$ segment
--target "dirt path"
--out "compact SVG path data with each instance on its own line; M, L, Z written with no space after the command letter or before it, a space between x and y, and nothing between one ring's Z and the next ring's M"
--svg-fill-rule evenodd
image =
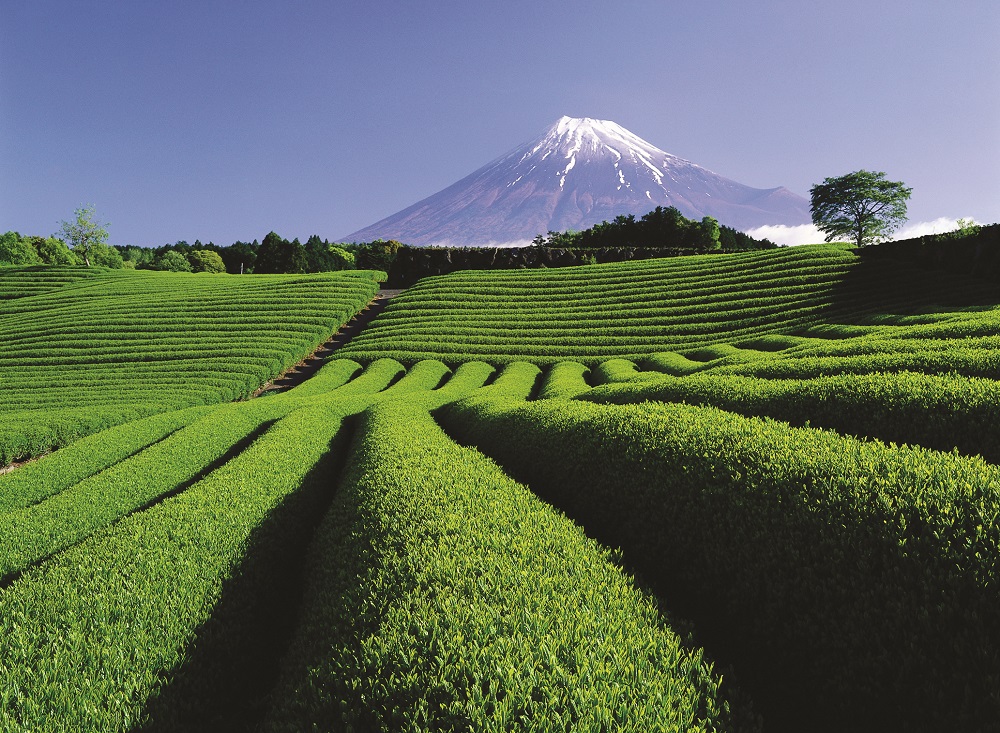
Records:
M385 309L391 299L402 293L402 289L379 290L374 299L361 311L328 340L302 361L260 388L251 396L256 397L266 393L284 392L312 377L333 354L338 349L346 345Z

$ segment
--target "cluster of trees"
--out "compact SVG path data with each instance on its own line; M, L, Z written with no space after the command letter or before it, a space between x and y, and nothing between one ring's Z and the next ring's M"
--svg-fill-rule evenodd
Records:
M388 270L401 244L393 240L346 244L330 242L313 234L303 245L297 238L290 241L271 231L260 241L244 242L238 241L228 246L218 246L211 242L204 244L196 240L192 246L184 240L157 248L126 246L120 248L127 268L204 272L227 272L233 274L296 274L358 269Z
M61 230L51 237L28 236L12 231L0 235L0 265L93 265L118 269L144 269L165 271L245 274L250 273L301 273L361 269L388 270L401 246L400 242L379 240L368 243L336 244L313 234L303 246L298 239L288 241L272 231L260 242L236 242L228 246L218 246L211 242L204 244L197 240L192 244L182 241L153 248L130 245L108 245L107 225L96 220L92 205L76 209L74 220L61 222Z
M24 236L14 230L0 234L0 265L85 265L84 259L68 247L65 242L56 237ZM106 245L93 249L88 258L95 264L108 267L123 267L121 255L112 247Z
M674 207L657 207L637 220L634 215L619 215L612 221L603 222L583 231L549 232L545 235L538 235L533 241L533 245L564 249L591 248L640 247L689 249L699 251L709 251L719 249L754 249L773 248L778 246L768 240L758 240L734 229L720 224L713 217L704 217L700 222L686 218Z
M9 231L0 236L0 265L79 265L84 264L88 266L93 263L105 267L120 268L124 266L120 252L107 244L108 235L107 226L94 219L94 206L85 206L76 210L74 220L60 222L60 231L51 237L23 236L19 232Z

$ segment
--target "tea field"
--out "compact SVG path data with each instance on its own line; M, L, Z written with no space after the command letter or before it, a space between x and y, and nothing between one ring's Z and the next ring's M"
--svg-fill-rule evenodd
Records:
M369 272L353 276L315 275L292 277L261 276L249 278L93 268L7 267L0 269L0 437L0 465L49 450L97 430L151 414L240 398L302 359L373 299L379 286Z
M370 300L378 286L370 276L183 276L76 269L0 269L1 423L10 459L46 454L0 475L0 730L7 731L988 731L1000 729L1000 298L996 285L826 246L528 271L463 272L422 280L404 293L309 380L284 393L240 400L323 341Z

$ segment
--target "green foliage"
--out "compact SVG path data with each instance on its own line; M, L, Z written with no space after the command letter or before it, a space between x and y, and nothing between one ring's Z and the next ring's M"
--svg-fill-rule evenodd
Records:
M226 264L227 271L231 274L247 274L253 272L259 247L259 245L255 239L253 243L249 243L237 241L232 245L221 250L220 254Z
M221 257L217 252L210 250L193 250L188 257L193 272L203 272L217 274L226 272L226 267Z
M347 729L445 731L521 729L525 720L544 722L546 730L584 731L727 730L730 716L718 680L699 650L685 650L680 638L664 625L654 604L613 563L609 554L474 451L457 446L446 437L423 409L398 402L384 402L363 415L342 485L312 547L302 622L292 645L265 730Z
M550 231L545 236L539 235L532 241L535 246L572 249L577 248L631 247L678 248L700 251L718 249L721 245L720 238L724 230L729 241L739 248L751 248L774 245L768 242L764 243L725 227L721 229L718 222L712 217L704 217L700 222L687 219L674 207L658 207L637 220L634 215L618 215L612 222L605 221L581 232L568 231L562 233Z
M0 266L9 265L31 265L41 263L41 258L29 241L23 238L16 232L9 231L0 236Z
M308 262L308 272L316 272L337 271L354 269L356 265L354 254L340 247L321 239L316 235L312 235L305 244L305 251Z
M553 399L568 398L589 390L590 386L586 380L590 370L582 364L575 362L568 361L557 363L547 370L537 396L538 399Z
M957 227L956 234L958 238L973 237L979 234L982 228L972 218L959 218L957 221Z
M164 438L173 432L207 414L214 407L202 406L160 414L123 424L83 438L41 460L29 463L12 472L0 475L0 514L35 504L74 485L87 478L123 461L133 454Z
M443 425L463 443L476 445L611 546L621 546L626 560L668 600L681 603L699 627L705 627L727 647L748 680L767 680L782 693L772 700L804 730L987 730L1000 714L1000 599L994 573L1000 558L1000 469L979 460L917 448L890 446L689 405L598 405L564 399L523 403L476 397L443 409Z
M1000 383L986 379L911 373L844 375L799 380L789 379L775 380L707 373L681 378L649 373L618 374L606 384L578 395L581 400L625 404L653 400L708 405L749 416L767 416L797 425L831 428L841 433L897 443L909 443L946 451L957 449L966 455L979 455L994 463L1000 463ZM599 367L605 371L613 362L606 362Z
M81 258L87 266L91 265L91 252L106 245L108 237L107 223L102 223L95 219L95 209L93 205L86 205L74 211L75 219L71 221L64 220L60 222L60 229L58 233L68 244L76 255ZM110 256L101 249L102 256L106 259Z
M193 271L192 266L188 258L183 255L180 251L174 250L168 250L158 257L153 264L153 269L161 271L178 272L185 272L189 273Z
M824 183L815 185L810 189L812 221L826 235L826 242L842 239L851 239L858 248L885 240L906 220L906 202L913 191L901 182L887 181L885 173L861 170L841 176L824 179Z
M90 433L157 412L244 397L310 353L371 300L378 285L359 271L352 275L266 276L251 278L207 278L156 273L40 267L36 268L4 268L0 275L0 377L5 396L0 405L0 466L65 445Z
M379 270L389 272L398 252L403 245L395 240L377 240L373 242L362 244L357 246L355 253L357 268L362 269Z
M930 351L933 327L926 323L890 332L872 320L879 314L937 311L951 323L979 324L979 335L997 332L1000 313L963 308L1000 301L996 286L888 260L861 259L845 247L820 245L724 255L681 257L534 271L465 271L423 280L393 300L389 309L346 347L343 356L364 360L387 356L409 364L427 357L455 364L473 358L499 364L522 359L548 365L571 359L592 367L615 357L650 364L666 352L688 356L705 347L729 344L730 352L689 364L691 371L756 362L765 370L790 367L790 359L808 356L803 352L778 356L735 346L755 340L824 328L827 323L856 324L852 336L869 343L875 334L901 366L884 365L880 370L948 371L942 345L934 359L900 357L904 345ZM843 336L815 332L828 347L843 343ZM980 377L995 366L989 359L977 367ZM825 374L819 361L799 367Z
M224 584L251 570L253 561L266 563L282 540L266 533L279 506L305 517L318 510L323 492L322 481L301 488L311 470L329 450L341 427L337 413L318 406L289 414L236 457L178 495L122 519L106 531L95 534L16 580L0 597L0 667L5 681L0 708L0 728L11 730L48 730L56 720L62 730L121 731L138 729L149 701L177 671L183 649L206 624L217 629L210 637L233 631L230 626L211 623ZM215 690L207 684L224 685L226 681L215 674L199 691L211 700ZM189 730L205 721L195 720L179 725L166 724L168 729Z
M1000 554L1000 468L943 448L999 459L1000 296L995 285L827 246L522 272L468 272L425 280L402 295L364 332L307 382L283 394L232 404L309 353L372 298L382 273L215 278L38 265L0 268L0 463L59 449L0 477L0 730L139 730L363 730L757 730L745 693L770 727L816 730L989 730L1000 714L1000 591L994 583ZM128 260L231 249L180 242L156 250L116 249ZM731 665L744 691L727 691L693 638ZM437 423L499 460L502 468L445 435ZM898 447L842 434L918 444ZM643 591L620 568L640 573Z
M152 265L156 259L156 250L149 248L130 245L118 247L126 267L130 269L157 269Z
M82 264L79 259L67 246L64 242L54 237L29 237L31 242L43 263L48 265L63 266L70 266Z
M292 274L308 272L309 264L305 249L296 238L291 242L280 237L273 230L264 238L256 254L256 260L254 266L254 272L260 274L278 274L283 273Z
M94 242L91 246L89 252L89 256L92 263L97 266L113 269L124 269L125 265L122 257L117 249L106 244Z

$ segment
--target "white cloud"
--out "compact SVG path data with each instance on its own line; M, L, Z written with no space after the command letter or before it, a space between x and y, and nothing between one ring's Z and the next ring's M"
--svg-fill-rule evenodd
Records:
M824 235L812 224L794 226L776 225L768 225L749 230L745 233L757 239L767 239L777 244L791 246L815 243L820 243L824 241Z
M893 240L899 240L918 237L931 234L938 234L957 230L959 227L957 220L944 217L941 217L932 221L912 224L904 226L893 235Z
M795 226L773 225L759 227L745 232L751 236L758 239L765 238L780 245L791 246L814 243L820 243L824 241L824 234L812 224ZM944 233L958 229L957 219L941 217L932 221L914 223L905 226L894 234L892 239L897 240L913 238L930 234Z

